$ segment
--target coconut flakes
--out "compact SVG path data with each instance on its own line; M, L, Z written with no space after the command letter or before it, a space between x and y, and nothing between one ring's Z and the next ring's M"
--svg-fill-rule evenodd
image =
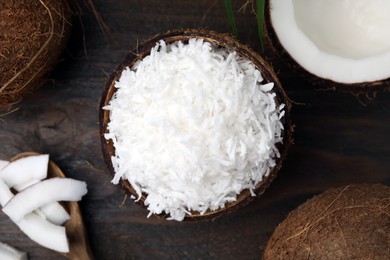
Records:
M112 162L116 174L112 181L116 185L121 178L129 181L137 193L139 200L143 192L146 196L145 204L151 214L168 213L171 219L180 221L193 210L203 214L208 210L216 210L224 207L226 203L237 200L237 195L248 188L253 196L255 187L271 170L276 164L274 159L281 156L275 144L281 142L283 126L281 120L284 114L284 104L276 104L273 90L273 83L261 84L263 80L261 74L252 63L237 54L215 46L200 39L190 39L187 44L180 41L168 44L161 40L152 50L150 54L137 63L133 68L126 68L115 85L117 90L109 104L104 109L110 110L110 120L105 138L113 141L115 152Z

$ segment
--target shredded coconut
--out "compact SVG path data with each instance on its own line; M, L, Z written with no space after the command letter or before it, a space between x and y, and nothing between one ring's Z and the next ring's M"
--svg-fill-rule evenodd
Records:
M275 100L275 93L271 93L274 83L260 84L263 80L261 74L250 61L242 58L236 53L213 45L200 39L190 39L187 44L180 41L168 45L163 41L158 42L149 55L139 62L132 68L126 68L115 86L117 90L109 104L103 109L110 110L110 121L105 139L112 139L115 149L115 156L111 159L116 174L112 181L116 185L121 178L128 180L137 193L139 201L143 192L146 196L145 204L151 214L169 213L171 219L180 221L193 210L203 214L208 210L214 211L235 200L244 189L249 189L254 197L254 188L271 170L275 165L275 158L280 157L276 144L282 141L283 126L280 120L284 114L284 104L276 105Z

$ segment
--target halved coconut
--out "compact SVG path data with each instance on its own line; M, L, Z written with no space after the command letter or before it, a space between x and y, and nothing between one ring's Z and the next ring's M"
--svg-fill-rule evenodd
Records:
M287 59L289 64L311 76L310 78L321 87L334 88L345 91L361 91L385 89L390 89L390 32L389 28L390 20L390 1L376 0L369 1L361 0L350 1L346 0L319 0L315 1L303 0L269 0L267 5L266 20L268 36L277 51Z

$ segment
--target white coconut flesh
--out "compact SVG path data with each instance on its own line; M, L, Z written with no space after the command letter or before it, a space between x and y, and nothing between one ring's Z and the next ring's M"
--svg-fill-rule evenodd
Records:
M311 73L319 77L341 83L348 84L377 81L390 78L390 0L315 0L270 0L270 17L273 28L282 46L298 64Z
M10 161L0 160L0 170L6 166L9 162Z
M24 183L19 185L15 185L13 188L17 191L19 192L27 188L28 187L37 183L41 181L39 180L33 179L31 180L30 180Z
M59 252L69 252L69 246L67 237L65 227L53 224L41 217L34 213L28 213L20 222L16 223L19 228L32 240L45 247Z
M27 260L27 254L24 252L22 252L8 245L1 242L0 243L0 259L3 260Z
M39 155L22 158L11 162L3 160L0 160L0 178L5 180L9 187L13 187L16 191L20 192L30 186L39 182L43 179L47 177L49 155L45 154L46 155ZM43 206L35 212L49 221L54 224L61 225L67 221L71 217L62 206L57 202L53 202ZM6 198L6 196L0 196L0 198ZM6 189L0 189L0 191Z
M66 178L51 178L38 183L31 186L14 196L3 208L3 212L6 214L16 223L23 219L25 215L47 204L59 201L79 201L87 192L86 183L84 182Z
M0 204L2 207L6 205L10 199L14 196L10 189L9 188L1 178L0 179Z
M0 160L0 204L3 208L3 212L7 214L14 222L30 239L47 248L64 253L69 252L69 246L65 228L63 225L71 217L57 201L79 201L81 197L87 193L86 183L72 179L66 178L53 178L40 181L47 177L49 155L37 155L35 156L25 157L11 162ZM25 254L18 254L10 251L0 243L0 259L24 259ZM15 196L11 190L12 186L18 192Z
M48 221L44 215L40 215L34 212L31 212L23 217L20 221L15 223L29 238L41 245L48 248L61 252L69 252L69 247L67 239L65 227L54 224ZM8 202L11 201L14 196L7 185L0 179L0 205L3 206L7 205Z
M44 215L47 220L52 223L57 225L61 225L65 223L66 221L70 219L70 216L64 208L57 202L53 202L48 204L47 204L39 208L40 210Z
M3 180L9 187L13 187L18 185L22 185L29 182L33 180L41 180L47 177L48 164L49 160L49 155L45 154L42 155L30 156L13 161L5 165L0 171L0 176Z
M67 212L59 203L60 202L52 202L41 207L34 212L46 219L52 223L57 225L61 225L65 223L66 221L70 219L70 215ZM19 192L20 192L29 187L40 182L39 180L31 180L26 183L19 185L14 186L14 189Z

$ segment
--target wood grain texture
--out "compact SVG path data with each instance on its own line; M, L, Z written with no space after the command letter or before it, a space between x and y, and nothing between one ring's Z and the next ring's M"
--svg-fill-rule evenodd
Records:
M85 9L82 18L84 25L87 57L84 53L83 32L76 18L67 54L51 75L52 80L18 104L19 111L0 117L0 159L8 159L21 152L30 151L49 154L67 176L86 181L89 191L80 204L93 253L96 259L153 259L157 258L220 259L259 259L267 241L274 229L287 215L291 210L314 195L330 187L361 182L390 184L390 93L383 93L374 100L361 99L365 106L353 95L319 91L295 74L266 48L266 56L272 64L290 98L297 103L293 107L291 117L296 126L294 137L295 143L291 148L282 169L277 177L261 198L256 199L238 212L232 213L213 221L179 223L153 217L146 219L147 211L129 200L120 208L124 195L121 190L110 183L111 178L103 159L100 147L98 116L99 100L111 72L121 63L128 52L136 47L137 43L170 29L204 27L223 33L230 31L222 1L190 0L159 1L155 0L122 0L112 1L94 0L96 8L112 30L115 40L106 40L93 15ZM29 253L31 259L59 259L60 255L38 246L26 238L4 214L0 212L0 240ZM260 50L255 17L248 12L237 14L237 21L241 42L250 46L256 51Z

